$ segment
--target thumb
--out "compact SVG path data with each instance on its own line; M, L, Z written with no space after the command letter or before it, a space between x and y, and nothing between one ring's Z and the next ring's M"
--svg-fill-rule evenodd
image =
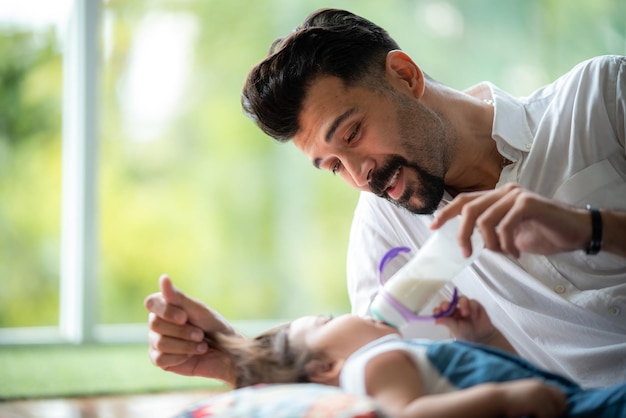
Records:
M163 274L159 279L159 285L161 292L167 303L179 306L182 304L182 299L181 295L174 286L170 278L167 274Z
M159 279L159 284L162 296L167 304L176 308L176 322L181 323L188 322L202 329L208 329L213 321L215 321L214 316L206 305L178 290L173 284L171 279L167 274L163 274Z
M182 324L188 321L188 314L183 306L184 298L182 294L176 289L168 275L164 274L159 277L160 298L154 300L152 295L146 299L146 305L148 309L160 316L178 324Z

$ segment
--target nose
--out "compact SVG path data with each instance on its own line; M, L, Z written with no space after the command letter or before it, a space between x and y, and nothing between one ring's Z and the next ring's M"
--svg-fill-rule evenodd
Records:
M369 191L369 184L374 167L374 161L369 158L352 158L346 160L344 163L346 170L351 178L351 182L354 188L361 190Z

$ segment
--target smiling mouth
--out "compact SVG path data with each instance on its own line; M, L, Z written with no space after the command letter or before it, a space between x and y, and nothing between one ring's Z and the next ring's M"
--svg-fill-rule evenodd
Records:
M398 167L394 174L388 182L384 190L384 193L387 193L388 190L393 189L396 185L400 171L401 167Z
M399 188L403 188L404 181L403 178L403 167L406 167L402 160L398 158L392 160L374 174L369 184L369 187L372 192L378 196L383 198L392 199L400 197L396 195L400 192Z
M402 177L402 167L404 166L399 166L394 173L387 183L382 194L386 198L397 202L401 197L404 189Z

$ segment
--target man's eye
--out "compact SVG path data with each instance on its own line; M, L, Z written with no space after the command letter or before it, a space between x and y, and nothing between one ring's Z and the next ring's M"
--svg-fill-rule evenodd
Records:
M338 170L339 170L340 166L340 162L338 161L337 161L332 165L332 169L331 169L333 174L336 175Z
M358 123L354 128L350 133L350 134L346 139L347 143L350 144L354 139L356 137L359 130L360 126Z

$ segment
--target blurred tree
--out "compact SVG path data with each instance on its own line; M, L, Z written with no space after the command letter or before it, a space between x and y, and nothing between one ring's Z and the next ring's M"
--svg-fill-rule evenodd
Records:
M60 182L61 78L61 58L53 29L35 32L0 27L0 150L0 273L4 288L0 295L0 326L56 325L58 314L58 270Z
M41 33L35 38L32 33L24 31L8 31L4 34L0 34L0 90L2 94L0 98L0 140L14 147L17 143L37 139L44 139L48 136L41 134L52 131L58 131L60 127L60 99L58 79L52 86L41 83L56 77L55 68L60 62L60 55L55 44L55 32L51 29Z
M524 95L594 55L625 52L626 4L623 0L479 0L363 1L275 0L259 2L240 0L110 0L102 3L101 82L99 86L99 233L100 257L98 261L100 320L104 323L146 322L142 299L157 288L157 276L166 271L182 289L214 306L232 319L292 317L313 312L339 313L349 309L345 286L345 256L351 217L358 194L331 175L317 173L292 145L280 146L265 136L240 112L240 90L249 68L264 56L271 41L295 27L306 14L320 7L345 7L385 27L428 74L460 90L487 79L516 95ZM54 29L21 30L0 25L0 273L4 287L0 295L0 326L27 326L56 324L58 305L61 118L61 55Z

